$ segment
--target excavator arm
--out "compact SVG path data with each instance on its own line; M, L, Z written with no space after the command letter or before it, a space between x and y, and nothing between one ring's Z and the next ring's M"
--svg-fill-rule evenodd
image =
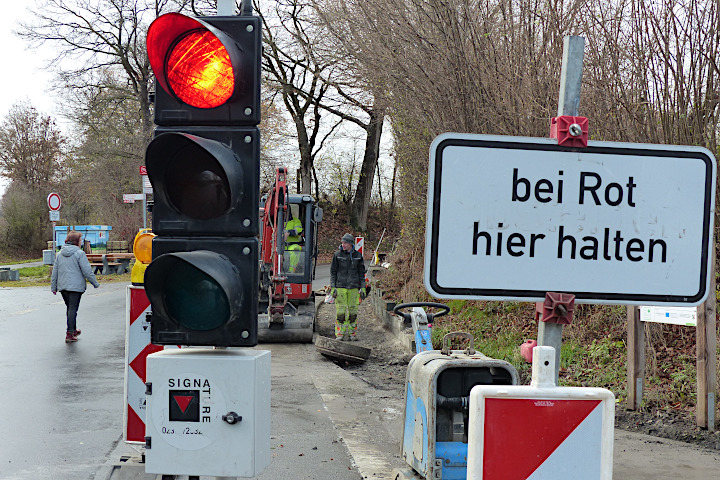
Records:
M287 278L283 273L283 254L285 249L284 238L284 227L287 210L286 200L288 195L286 179L286 170L280 166L276 171L276 181L268 194L262 214L263 224L262 249L263 274L266 278L263 287L268 289L268 298L269 302L268 311L271 324L282 324L284 320L283 314L287 299L284 286Z

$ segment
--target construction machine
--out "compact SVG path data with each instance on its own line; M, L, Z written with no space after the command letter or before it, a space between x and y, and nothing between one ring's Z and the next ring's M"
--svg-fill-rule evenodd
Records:
M263 343L290 342L299 343L312 341L316 317L315 296L312 285L317 257L317 228L322 219L322 210L311 195L290 194L287 185L287 170L280 166L276 171L276 179L270 191L262 197L260 205L261 237L258 340Z

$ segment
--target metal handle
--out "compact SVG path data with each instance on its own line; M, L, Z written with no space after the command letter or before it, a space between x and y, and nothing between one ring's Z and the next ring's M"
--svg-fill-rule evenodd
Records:
M443 347L441 351L442 355L450 355L451 352L450 347L450 340L454 338L464 338L468 339L469 343L468 347L464 352L469 355L473 355L476 353L474 347L474 337L470 334L466 332L450 332L444 336L442 341Z
M230 412L221 417L224 422L225 420L228 424L232 425L242 421L242 416L241 416L234 412Z
M426 314L429 322L431 322L434 318L442 316L450 312L450 307L444 304L429 302L413 302L411 303L405 303L397 305L393 308L393 313L400 315L407 321L411 321L411 313L401 312L400 310L404 308L420 307L435 308L443 309L439 312Z

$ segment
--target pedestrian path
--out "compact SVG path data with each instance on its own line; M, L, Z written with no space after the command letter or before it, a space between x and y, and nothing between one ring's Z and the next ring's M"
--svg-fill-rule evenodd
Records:
M43 261L34 261L36 262L31 262L18 264L2 265L0 265L0 269L7 269L16 270L21 268L34 267L43 265Z

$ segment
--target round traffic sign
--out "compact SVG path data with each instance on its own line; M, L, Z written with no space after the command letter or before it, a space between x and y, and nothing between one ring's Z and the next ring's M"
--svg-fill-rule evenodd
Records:
M53 211L57 211L60 209L61 205L61 199L58 193L50 193L47 198L47 202L50 210Z

